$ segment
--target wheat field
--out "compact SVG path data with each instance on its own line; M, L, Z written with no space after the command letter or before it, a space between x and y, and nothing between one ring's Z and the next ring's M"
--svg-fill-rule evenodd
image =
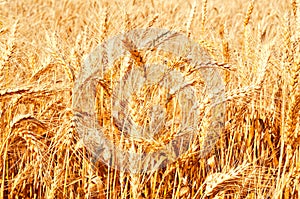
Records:
M154 1L89 0L85 1L75 0L0 0L0 174L0 198L148 198L152 199L177 198L300 198L300 47L300 0L257 1L253 0L197 1L188 0ZM217 142L205 156L199 157L197 153L199 146L165 167L148 173L131 173L121 171L94 160L75 128L72 101L73 87L82 67L82 60L100 44L107 39L117 34L135 29L148 27L163 28L180 32L199 44L218 63L225 63L219 65L226 91L225 96L226 110L224 127ZM209 118L202 124L201 131L206 131ZM115 136L112 131L107 133Z

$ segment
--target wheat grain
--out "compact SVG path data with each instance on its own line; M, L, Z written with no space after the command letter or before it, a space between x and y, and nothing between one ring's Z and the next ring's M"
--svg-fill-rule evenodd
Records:
M188 39L189 38L191 34L191 29L192 23L194 19L196 9L197 5L197 3L195 0L192 5L192 6L188 20L186 24L186 30Z
M206 32L205 31L205 26L207 15L207 0L203 0L202 3L202 16L201 21L202 33Z
M269 2L265 1L244 0L234 2L214 1L190 2L183 1L134 1L127 3L117 0L101 2L71 0L53 1L49 0L39 1L30 0L22 1L13 0L0 2L0 147L0 198L196 198L300 198L299 179L299 132L300 128L299 101L299 53L300 23L299 0ZM90 88L97 91L95 111L107 139L122 145L122 149L137 152L141 150L156 151L173 139L171 131L165 129L159 132L156 139L133 137L122 131L122 121L112 123L110 101L115 94L116 82L129 79L131 70L152 63L164 63L169 69L179 71L188 83L182 87L206 86L198 70L213 68L225 73L226 93L226 104L225 127L216 146L210 151L212 145L203 138L211 136L211 141L218 137L209 133L213 114L209 112L209 100L199 99L199 136L183 154L174 162L152 172L135 174L120 171L94 159L89 147L77 137L76 125L81 115L90 114L83 111L73 115L71 94L74 80L79 73L83 56L112 36L137 28L158 27L170 30L182 30L189 38L196 38L203 50L204 55L211 55L213 59L203 56L200 64L192 65L184 52L180 58L160 51L156 48L178 36L167 33L156 38L156 46L146 39L149 29L141 34L149 50L142 50L133 45L128 37L123 42L129 53L114 63L108 63L112 68L100 77L98 71L84 83L95 82ZM181 90L175 88L169 96L164 96L167 90L158 85L152 85L135 94L128 101L120 102L120 109L124 108L133 115L130 121L142 127L152 129L162 124L173 129L180 128L180 107L175 103ZM161 98L169 103L168 108L153 110ZM160 123L163 112L168 119ZM168 60L159 59L156 52ZM196 6L201 6L200 16ZM154 166L158 160L150 160Z

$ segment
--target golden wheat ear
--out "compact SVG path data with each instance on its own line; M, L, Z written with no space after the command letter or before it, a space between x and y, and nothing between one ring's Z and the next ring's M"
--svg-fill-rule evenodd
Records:
M129 199L144 198L154 199L245 198L300 198L299 180L300 172L300 90L300 1L261 1L249 0L229 1L215 0L125 1L115 0L91 1L69 0L0 0L0 198L68 198L72 199L83 198ZM171 146L163 151L165 157L174 158L179 152L186 151L175 161L160 169L158 165L162 160L147 156L154 169L149 172L130 172L120 170L96 158L101 154L106 154L105 158L111 160L111 152L99 147L96 152L91 153L92 146L99 144L99 140L114 142L125 151L154 153L170 142ZM225 97L222 102L226 103L224 124L218 126L213 118L222 117L209 109L213 104L212 99L201 92L205 89L205 77L196 71L216 68L224 82ZM191 39L195 39L203 50L198 66L190 60L194 51L188 49L177 56L169 52L162 52L160 46L177 37L179 32ZM90 91L95 91L95 96L81 102L82 107L91 101L95 102L92 111L72 105L76 100L72 95L77 88L81 96ZM99 125L104 137L86 135L81 137L77 124L88 126L96 115L96 122L92 129ZM179 72L187 83L172 87L172 92L162 86L173 70ZM177 132L177 138L192 132L194 125L197 133L188 150L180 141L172 142ZM199 101L199 110L194 116L184 117L180 107ZM138 34L147 49L140 49L128 33L140 28L145 29ZM121 34L125 34L118 48L107 49L106 41ZM92 59L95 65L82 71L85 55L89 55L95 49L99 50ZM91 70L93 75L81 84L92 82L87 86L73 86L81 73L87 75ZM180 97L178 93L188 87L192 87L199 98ZM128 53L112 62L107 56L116 54L121 47ZM167 29L155 38L149 37L155 28ZM136 92L137 82L144 79L148 84ZM99 70L99 63L111 67L108 71ZM165 67L149 67L143 70L143 65L154 64ZM221 140L214 129L222 127ZM134 166L137 161L132 158L127 165ZM183 38L173 43L184 44ZM183 127L182 121L191 121ZM149 86L155 80L160 83ZM172 35L172 30L181 30ZM121 92L127 89L133 92ZM101 52L100 44L105 49ZM89 138L91 143L84 143ZM113 104L111 98L117 99ZM130 73L134 69L139 72ZM156 71L162 71L162 76Z

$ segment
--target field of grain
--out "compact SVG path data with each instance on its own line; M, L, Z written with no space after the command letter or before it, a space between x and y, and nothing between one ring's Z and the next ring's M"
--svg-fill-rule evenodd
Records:
M300 0L278 0L268 1L242 0L188 1L182 0L160 1L148 0L142 1L98 0L0 0L0 176L0 198L148 198L152 199L177 198L300 198ZM73 87L82 67L82 59L105 40L117 34L139 28L149 27L164 28L180 32L201 45L217 63L225 63L220 69L226 89L226 104L225 125L217 142L209 154L201 158L196 153L199 147L195 146L194 153L188 153L167 167L148 173L128 173L107 166L100 161L95 162L76 130L73 117L72 100Z

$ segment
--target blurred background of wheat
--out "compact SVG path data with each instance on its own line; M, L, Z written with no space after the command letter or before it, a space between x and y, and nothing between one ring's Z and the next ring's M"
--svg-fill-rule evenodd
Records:
M124 1L112 0L108 1L50 0L5 0L0 2L0 151L0 198L300 198L300 88L299 82L300 64L300 4L298 0L285 1L220 1L204 1L196 3L192 1ZM90 155L76 133L72 119L72 86L81 66L81 59L105 39L118 33L137 28L145 28L151 26L176 30L199 42L213 56L216 61L228 63L229 67L224 74L227 101L226 110L226 126L214 150L202 160L191 154L164 169L148 174L127 174L90 161Z

